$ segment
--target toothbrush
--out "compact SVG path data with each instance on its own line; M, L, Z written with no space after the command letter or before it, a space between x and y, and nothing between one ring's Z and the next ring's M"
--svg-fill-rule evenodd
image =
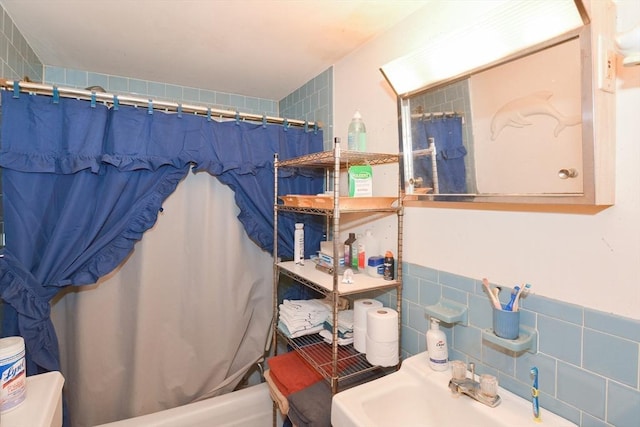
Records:
M515 286L512 291L510 301L506 304L505 309L507 311L515 311L513 308L515 302L521 290L520 286Z
M502 308L500 303L497 297L492 291L490 287L490 285L487 279L483 277L482 281L484 289L485 287L486 292L488 295L491 303L493 307L497 309L501 309Z
M538 367L531 367L530 373L533 378L532 393L532 401L534 420L537 422L541 422L541 418L540 413L538 397L539 396L538 383Z
M531 288L531 284L526 284L518 293L515 300L513 307L513 311L518 311L519 309L519 301L521 296L529 292Z

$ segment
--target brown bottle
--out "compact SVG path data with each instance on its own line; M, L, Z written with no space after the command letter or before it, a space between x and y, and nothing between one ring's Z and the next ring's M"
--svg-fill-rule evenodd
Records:
M352 256L353 250L352 252L354 242L356 241L356 237L355 233L349 233L349 238L345 241L344 246L344 262L345 268L350 268L352 264Z

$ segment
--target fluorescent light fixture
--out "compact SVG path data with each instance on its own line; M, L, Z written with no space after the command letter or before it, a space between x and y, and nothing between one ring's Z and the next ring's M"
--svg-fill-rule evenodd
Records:
M405 56L392 61L381 68L383 74L398 95L406 95L462 75L564 35L582 27L587 21L581 0L511 0L503 3L496 7L469 27L458 29L425 43L425 47Z

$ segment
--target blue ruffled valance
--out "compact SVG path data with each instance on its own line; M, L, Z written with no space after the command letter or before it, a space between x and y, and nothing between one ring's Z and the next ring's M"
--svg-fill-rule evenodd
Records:
M273 168L273 153L279 153L280 160L322 150L322 133L306 132L302 129L233 121L219 122L194 115L167 113L129 106L120 106L116 111L100 103L92 107L85 101L63 98L56 100L47 96L22 95L16 99L8 92L2 92L3 115L2 146L0 150L0 167L19 171L70 174L87 169L99 174L108 164L121 171L154 170L166 165L180 168L192 163L197 171L206 171L216 176L235 169L241 174L255 173L259 168Z

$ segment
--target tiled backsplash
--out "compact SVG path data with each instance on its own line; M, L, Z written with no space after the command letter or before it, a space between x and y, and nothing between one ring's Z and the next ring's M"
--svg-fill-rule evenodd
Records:
M492 327L492 310L479 278L469 278L413 264L403 263L402 349L403 358L425 351L428 320L423 307L437 303L442 297L468 306L468 326L441 323L441 328L447 335L450 349L449 358L475 363L477 373L489 373L497 376L501 386L529 400L532 381L528 373L532 366L537 366L540 373L541 406L566 418L583 427L609 426L637 427L640 419L640 321L626 318L539 296L534 291L521 301L521 323L538 330L538 352L534 354L528 352L516 353L501 348L482 339L483 330ZM511 290L503 287L502 298L506 299Z

